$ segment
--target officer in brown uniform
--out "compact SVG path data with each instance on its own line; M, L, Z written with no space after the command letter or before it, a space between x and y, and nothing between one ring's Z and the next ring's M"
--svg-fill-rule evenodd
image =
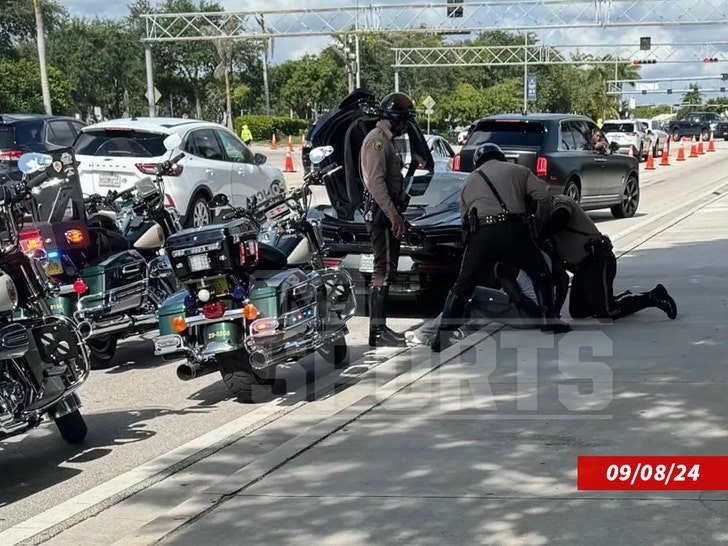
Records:
M536 222L546 219L552 197L547 184L532 173L529 168L508 162L501 149L496 144L486 143L476 149L474 156L475 169L466 180L460 195L460 212L468 239L462 261L460 275L445 301L439 332L431 346L433 351L439 352L449 344L451 332L458 328L465 306L480 280L492 270L497 262L524 270L533 282L545 320L541 329L559 333L569 331L569 327L555 317L553 285L550 271L541 251L536 244L526 222L526 214L529 207L528 199L536 205Z
M553 198L549 217L543 229L543 235L551 241L557 254L574 274L572 281L569 307L571 318L585 318L590 317L614 320L650 307L658 308L665 312L671 320L677 317L677 305L663 285L659 284L650 291L638 294L627 292L614 297L613 284L616 274L616 261L609 238L603 235L577 202L565 195L560 195Z
M383 99L380 105L380 120L364 139L360 156L361 171L365 190L365 222L372 241L374 253L374 268L371 285L369 345L373 347L382 346L407 346L404 336L389 329L386 325L389 285L396 280L400 249L400 241L406 231L406 225L402 215L407 206L408 198L404 190L401 160L395 149L392 139L405 133L409 124L414 122L416 113L414 103L406 94L392 93Z

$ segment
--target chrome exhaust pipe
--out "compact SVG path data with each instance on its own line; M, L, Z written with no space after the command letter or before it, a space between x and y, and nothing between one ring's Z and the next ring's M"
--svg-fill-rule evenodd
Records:
M249 362L251 366L254 370L262 370L268 367L269 363L267 358L263 352L259 351L255 351L249 355Z
M93 327L90 321L83 321L78 324L77 327L79 334L83 340L88 339L91 335L93 331Z
M345 230L341 232L339 236L341 241L342 242L346 244L350 244L355 242L355 236L352 231Z
M178 378L183 381L188 381L214 372L218 370L217 366L213 363L209 361L205 362L193 361L195 362L187 361L177 367L176 373Z
M102 326L96 326L92 323L88 321L89 327L89 331L88 335L84 337L84 341L90 339L110 334L121 332L129 329L133 326L133 322L131 318L126 315L119 320L110 324Z
M131 318L133 327L147 326L156 325L158 324L158 318L156 314L146 314L148 315L143 315L137 318L133 317Z

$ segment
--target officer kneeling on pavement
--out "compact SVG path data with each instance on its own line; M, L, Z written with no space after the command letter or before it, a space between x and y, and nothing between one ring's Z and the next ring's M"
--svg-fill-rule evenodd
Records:
M550 271L541 251L536 244L527 223L528 198L536 205L536 223L545 219L551 204L551 196L547 184L532 173L528 168L508 162L502 150L496 144L486 143L476 149L474 156L475 169L466 180L460 195L460 212L467 238L459 276L446 300L438 333L432 343L432 351L439 352L449 344L451 333L458 328L466 305L480 280L492 271L497 262L523 270L532 279L544 318L542 330L560 333L569 331L570 327L556 318L554 306L553 285Z
M409 124L415 122L416 110L413 102L406 94L392 93L383 99L380 105L380 120L364 139L360 155L361 172L364 185L365 223L371 237L374 255L374 269L371 283L369 345L373 347L385 346L394 347L408 346L404 335L394 332L386 326L389 285L396 280L400 249L400 241L407 229L402 214L406 209L409 200L404 190L402 171L402 162L391 140L406 133Z
M612 285L616 275L616 258L613 253L611 241L598 230L595 224L575 200L565 195L553 196L549 214L541 235L547 244L551 243L556 253L574 275L571 284L569 310L572 318L579 318L617 319L651 307L660 308L671 320L677 317L677 305L663 285L659 284L650 291L634 295L628 291L615 297Z

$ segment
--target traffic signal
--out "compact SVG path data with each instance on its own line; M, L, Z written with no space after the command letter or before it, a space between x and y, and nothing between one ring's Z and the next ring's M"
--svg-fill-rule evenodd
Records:
M645 60L633 60L631 64L635 65L656 64L656 59L649 59Z
M673 90L671 89L667 89L667 94L671 95L673 92Z
M450 18L463 18L463 9L462 5L464 0L447 0L447 4L449 5L447 9L447 16Z
M703 62L707 64L708 63L714 63L719 62L719 59L717 58L707 58L707 57L703 59Z

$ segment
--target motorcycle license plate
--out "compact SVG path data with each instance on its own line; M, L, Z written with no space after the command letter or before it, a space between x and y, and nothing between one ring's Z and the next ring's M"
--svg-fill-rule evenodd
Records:
M374 269L374 255L361 255L359 271L363 273L373 273Z
M209 281L208 282L209 289L217 296L219 296L228 293L229 287L227 280L224 278L217 278Z
M47 263L45 267L45 271L47 275L52 276L59 275L63 273L63 268L60 260L54 259L50 259Z
M188 261L191 272L197 272L206 270L210 268L210 264L209 259L207 254L201 254L197 255L193 255L188 257Z

